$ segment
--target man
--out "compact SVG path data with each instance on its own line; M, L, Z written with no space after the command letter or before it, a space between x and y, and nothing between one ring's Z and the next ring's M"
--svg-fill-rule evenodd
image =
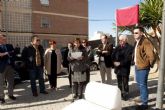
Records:
M0 100L2 104L5 103L4 87L4 84L5 80L7 81L8 85L8 97L13 100L16 100L16 98L17 97L13 96L14 78L14 72L15 72L12 66L13 66L14 60L13 62L14 49L12 45L8 44L6 44L6 36L2 34L0 34Z
M111 73L112 61L111 56L113 49L113 45L108 43L108 39L106 35L101 35L100 39L101 38L102 45L101 43L98 47L98 51L97 49L96 54L98 54L99 58L100 71L102 82L103 83L111 84L112 80ZM107 79L106 81L106 77L107 75Z
M31 84L31 88L33 96L35 97L39 96L38 95L36 84L36 79L37 77L39 81L40 93L47 94L49 93L46 90L45 92L45 87L43 75L43 70L44 62L43 58L44 54L44 50L42 46L40 44L40 38L39 40L38 36L35 35L31 37L31 44L27 47L26 51L26 55L24 56L24 60L26 63L26 65L29 71L30 80Z
M153 46L150 41L146 38L145 38L143 34L144 30L142 27L135 27L134 32L133 30L134 34L134 37L136 41L134 57L135 67L136 80L140 91L140 98L142 102L142 105L138 106L138 109L141 110L146 110L148 107L148 87L147 83L149 71L150 71L150 67L153 67L155 59L154 54L154 50Z
M112 55L113 62L115 70L116 71L114 71L117 77L118 86L121 91L122 94L121 95L123 100L127 100L128 96L129 88L128 82L129 82L130 69L132 57L133 50L133 46L129 45L127 42L127 36L125 35L120 35L119 38L119 44L115 49Z

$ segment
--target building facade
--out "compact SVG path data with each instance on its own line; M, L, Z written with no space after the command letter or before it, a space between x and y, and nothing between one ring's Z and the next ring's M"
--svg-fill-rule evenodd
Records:
M88 0L11 0L7 1L1 1L2 3L1 13L2 13L1 31L7 34L8 42L13 44L14 45L18 44L22 47L28 45L30 40L31 35L37 35L41 38L42 44L46 47L47 47L47 43L49 39L53 39L57 41L57 44L59 47L66 46L67 42L72 41L75 37L86 38L87 38L88 34Z
M14 46L18 44L19 46L24 47L24 46L29 44L30 37L32 36L32 22L31 24L32 18L32 13L31 4L32 4L31 0L5 0L1 0L2 6L1 11L2 15L1 24L1 31L5 34L7 35L7 39L8 43L12 43Z

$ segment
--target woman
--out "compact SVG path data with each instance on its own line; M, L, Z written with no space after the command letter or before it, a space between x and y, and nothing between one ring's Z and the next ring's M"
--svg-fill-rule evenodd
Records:
M81 99L83 96L83 89L85 85L86 79L86 73L85 73L87 68L87 64L86 61L87 57L87 53L85 49L81 44L81 43L80 39L77 38L74 42L74 47L73 49L69 51L68 56L69 62L70 60L71 69L73 73L72 74L72 79L74 86L75 93L74 98L76 99L78 96L78 91L80 87L80 89L79 99ZM78 54L80 55L77 55Z
M90 67L92 60L93 62L94 57L92 53L92 49L90 45L89 46L88 41L89 40L85 39L83 40L82 41L82 45L85 49L88 55L87 64L88 67L86 72L87 78L86 84L87 83L90 81Z
M60 50L56 48L56 42L54 40L50 40L49 43L50 47L45 51L45 57L44 55L45 62L44 60L45 64L45 69L46 73L48 76L49 81L50 85L51 88L53 89L57 89L57 74L60 73L62 60L62 56Z

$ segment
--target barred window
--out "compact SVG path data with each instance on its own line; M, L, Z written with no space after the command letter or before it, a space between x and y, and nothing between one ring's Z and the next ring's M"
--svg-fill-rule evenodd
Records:
M41 20L41 27L44 28L49 28L50 26L50 22L48 18L46 17L42 17Z
M49 0L40 0L41 5L49 5Z

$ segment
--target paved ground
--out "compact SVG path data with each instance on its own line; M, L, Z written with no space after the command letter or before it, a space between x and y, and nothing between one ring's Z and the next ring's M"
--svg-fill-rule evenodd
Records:
M16 101L12 101L6 97L6 101L7 103L3 105L0 105L0 110L61 110L66 106L71 103L72 99L71 90L72 92L71 88L69 88L67 75L60 75L58 78L58 91L49 89L49 85L47 81L46 84L46 86L49 93L48 95L39 94L39 96L37 97L33 97L31 93L29 82L30 81L26 81L21 84L16 85L15 90L14 92L17 97L17 99ZM137 105L138 104L134 102L133 99L137 98L139 94L137 89L136 84L134 81L133 69L131 69L130 86L130 97L128 101L122 101L123 110L135 110L135 105ZM148 110L153 110L153 109L155 106L156 95L157 81L157 74L153 73L151 75L150 73L149 88L150 94L149 99L149 103L150 109ZM101 78L100 77L99 71L93 71L95 72L91 72L91 80L94 81L100 81ZM113 75L113 84L116 85L116 80L114 72Z

